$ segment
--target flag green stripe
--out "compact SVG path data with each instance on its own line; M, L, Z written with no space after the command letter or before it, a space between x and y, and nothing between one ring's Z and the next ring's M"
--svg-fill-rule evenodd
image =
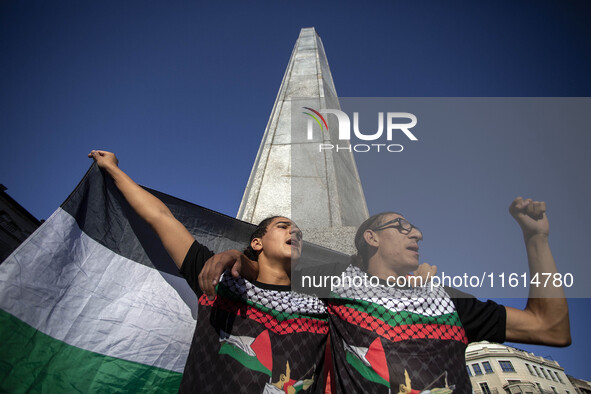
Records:
M112 357L183 373L195 326L195 320L190 309L197 310L196 297L185 280L143 265L114 253L81 231L73 217L59 208L39 229L20 246L18 250L0 265L0 308L43 333L77 348Z
M49 392L62 393L79 392L83 393L94 392L140 392L153 391L157 386L159 392L177 393L183 374L103 355L75 347L53 338L35 329L7 312L0 310L0 384L0 392L22 393L29 392Z
M245 303L248 305L255 307L259 310L272 316L278 321L284 321L294 319L308 319L322 321L326 321L327 316L324 318L307 315L299 314L292 314L284 312L281 312L254 302L250 300L243 298L232 292L225 286L221 282L217 288L218 294L231 299Z
M346 358L348 363L356 370L367 380L383 385L390 388L390 383L377 374L372 368L366 365L357 357L351 353L347 351Z
M242 364L247 368L251 370L258 371L266 374L272 376L271 371L264 366L255 356L251 356L246 353L242 350L234 346L227 343L223 343L219 351L220 354L226 354L233 358Z
M360 300L354 300L343 298L333 299L330 302L334 304L339 304L356 310L372 316L387 323L392 326L398 326L416 324L440 324L456 326L462 326L458 316L456 312L435 316L431 316L405 311L390 311L384 306L369 302Z

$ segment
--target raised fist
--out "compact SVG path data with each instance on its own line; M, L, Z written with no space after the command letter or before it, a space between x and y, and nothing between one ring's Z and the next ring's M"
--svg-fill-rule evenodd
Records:
M546 202L534 201L528 198L524 200L522 197L518 197L510 204L509 211L520 226L525 236L540 235L549 235L549 223L546 214Z

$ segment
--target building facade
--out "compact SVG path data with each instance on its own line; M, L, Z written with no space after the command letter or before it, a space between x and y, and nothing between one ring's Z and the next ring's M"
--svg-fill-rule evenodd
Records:
M474 394L503 394L507 393L542 394L574 394L578 392L572 384L561 366L556 362L519 349L503 345L484 342L480 342L469 345L466 351L466 367L472 383Z
M567 375L571 383L572 383L576 390L578 394L591 394L591 382L580 379L575 378L569 375Z
M40 226L41 222L32 215L6 193L6 187L0 184L0 263L4 261L20 244Z

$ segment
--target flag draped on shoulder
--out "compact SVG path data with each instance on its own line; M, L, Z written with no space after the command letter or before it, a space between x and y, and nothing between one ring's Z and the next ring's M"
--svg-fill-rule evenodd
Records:
M0 265L0 392L31 392L177 392L196 322L197 299L154 233L131 209L109 177L93 164L75 190L47 221ZM164 202L200 243L215 251L244 248L254 227L249 224L161 193L147 189Z

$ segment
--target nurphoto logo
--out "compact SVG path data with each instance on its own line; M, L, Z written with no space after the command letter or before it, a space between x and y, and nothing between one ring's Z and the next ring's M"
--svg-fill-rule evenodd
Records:
M378 151L391 152L395 153L404 151L403 145L397 143L364 143L351 145L351 122L349 117L344 111L333 109L322 109L318 110L308 107L303 107L307 112L302 112L309 117L307 124L307 140L314 140L314 130L315 128L322 133L326 133L326 140L330 139L329 134L329 126L323 114L331 114L337 117L338 125L338 141L346 141L343 145L328 143L319 143L319 152L326 150L335 150L338 152L342 150L360 152ZM418 141L418 138L409 130L417 125L417 118L414 114L405 112L386 112L386 130L385 141L391 142L394 136L401 132L411 141ZM364 133L359 130L359 112L353 112L353 132L356 138L363 141L372 141L383 140L384 128L384 112L378 112L378 130L373 133ZM314 127L315 123L319 127Z

